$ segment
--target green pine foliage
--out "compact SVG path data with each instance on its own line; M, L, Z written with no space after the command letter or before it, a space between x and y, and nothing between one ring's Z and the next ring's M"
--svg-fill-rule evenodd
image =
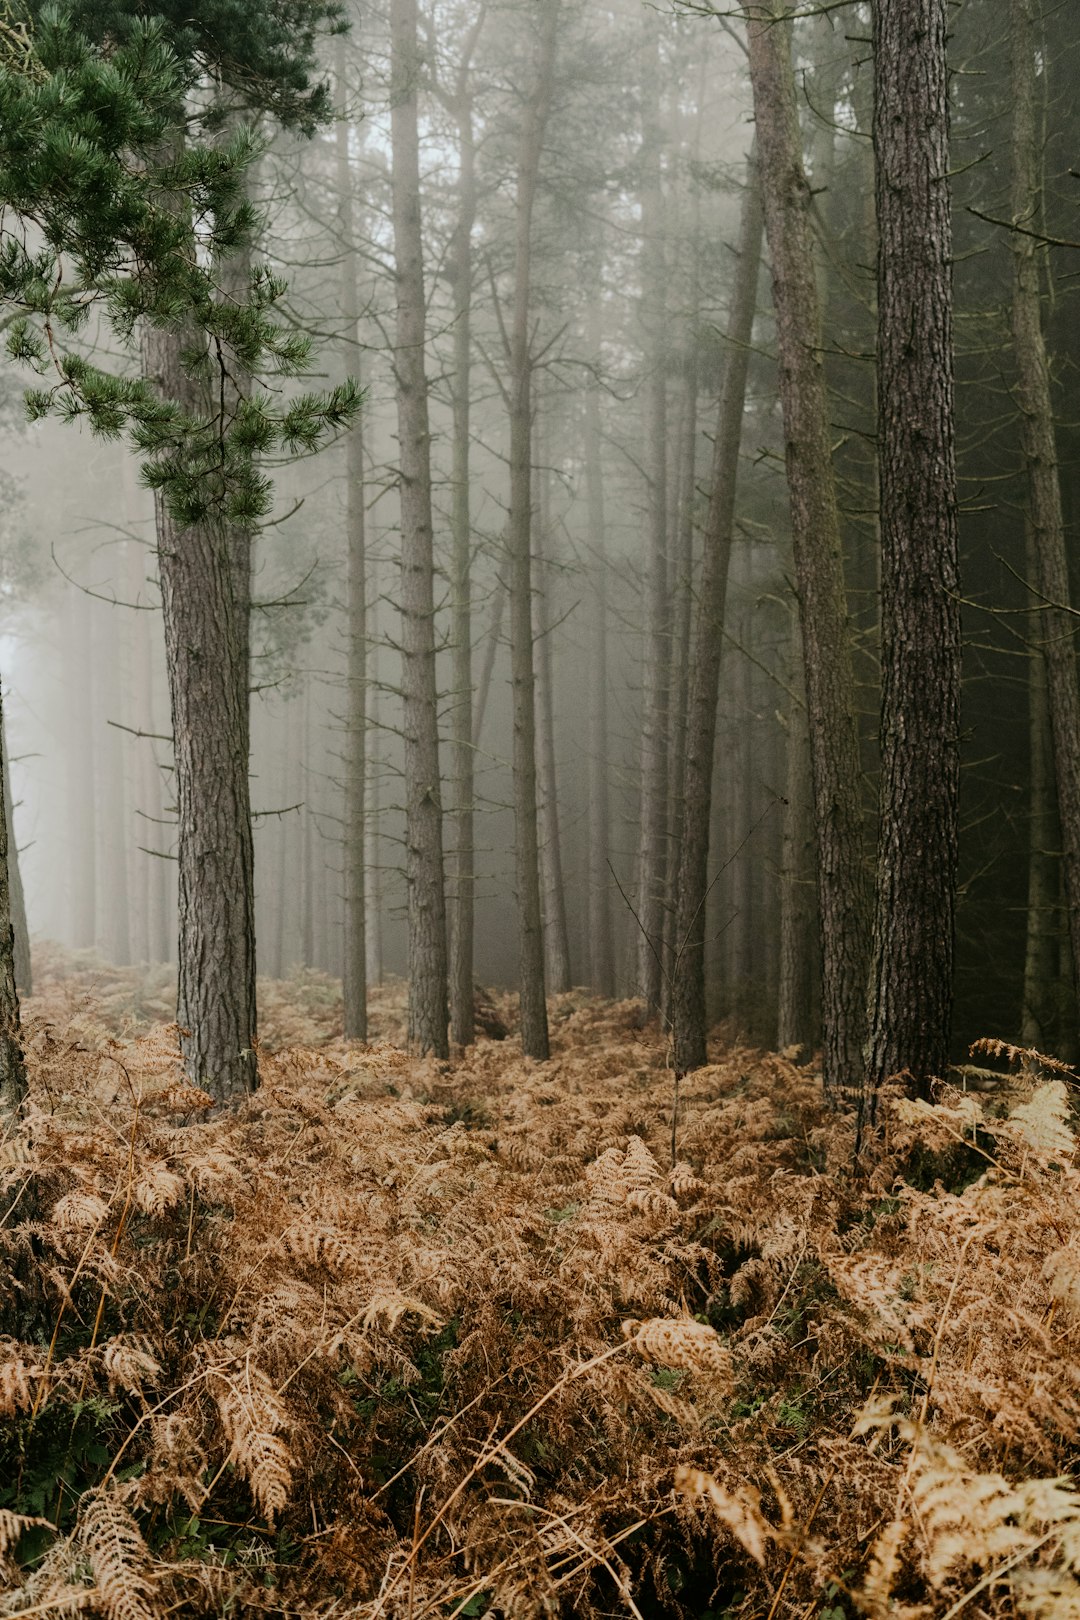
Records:
M327 86L312 81L317 35L340 27L338 8L321 0L291 0L266 8L231 3L163 6L153 15L123 2L51 6L20 16L6 0L0 42L0 314L11 358L37 372L40 382L26 394L29 415L85 420L99 436L126 436L143 458L144 481L162 493L176 521L190 525L213 513L249 525L268 511L273 492L256 459L273 450L312 452L349 421L360 405L355 385L294 398L275 410L261 394L226 409L221 381L235 370L287 379L301 375L308 364L310 343L275 319L285 285L263 267L254 268L246 297L222 297L213 269L252 241L260 219L245 193L245 176L260 147L252 127L232 116L242 110L309 130L327 110ZM101 369L77 343L94 317L130 350L140 321L180 333L205 413L186 412L135 375ZM195 85L209 74L222 89L209 108Z

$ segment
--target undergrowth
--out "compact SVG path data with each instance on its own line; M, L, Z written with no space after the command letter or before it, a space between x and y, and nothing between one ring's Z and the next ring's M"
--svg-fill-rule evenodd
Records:
M385 1040L366 1047L331 1039L262 1052L262 1089L233 1113L220 1113L181 1075L170 1026L117 1036L107 1016L38 1004L29 1024L30 1110L0 1148L0 1615L281 1615L433 1620L435 1616L750 1617L1080 1616L1080 1497L1068 1481L1080 1437L1080 1187L1067 1076L1018 1053L1019 1072L989 1096L942 1087L931 1105L884 1098L882 1137L854 1175L851 1126L825 1114L815 1073L781 1057L730 1048L684 1083L671 1167L671 1090L662 1041L639 1028L639 1007L570 998L554 1005L555 1054L545 1065L523 1061L511 1042L483 1041L454 1064L415 1060Z

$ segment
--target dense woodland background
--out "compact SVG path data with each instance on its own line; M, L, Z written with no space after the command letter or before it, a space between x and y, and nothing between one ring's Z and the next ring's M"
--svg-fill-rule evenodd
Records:
M642 988L640 925L671 915L692 639L718 395L724 368L753 121L744 52L733 22L627 5L561 10L531 236L533 556L541 858L548 985L630 994ZM255 253L288 279L285 322L315 336L314 384L359 377L365 400L354 430L320 455L274 461L275 509L256 537L252 621L252 766L259 972L280 978L298 965L343 974L346 870L359 833L346 793L351 731L363 706L367 969L371 982L405 972L397 465L388 21L368 6L325 56L335 115L309 138L270 129L250 183L262 217ZM151 499L128 449L54 422L23 426L18 370L7 368L3 425L3 664L14 827L30 934L119 963L168 962L176 951L174 797ZM1010 340L1012 83L1005 0L967 0L952 16L952 128L964 659L962 815L955 1050L979 1033L1016 1037L1071 1053L1076 1034L1052 778L1039 695L1043 623L1028 554L1026 482ZM458 764L453 745L464 667L473 685L477 979L513 987L517 962L509 668L508 389L518 146L538 19L511 7L442 5L421 15L420 162L436 568L436 639L449 904L455 907ZM708 1011L760 1042L814 1041L815 873L769 274L757 280L723 642L708 892ZM874 405L875 257L868 8L856 4L810 15L794 28L795 75L812 210L860 715L866 862L873 862L879 701ZM1076 348L1076 53L1067 6L1045 6L1036 26L1039 207L1031 228L1067 244L1038 250L1066 523L1077 503ZM471 212L469 421L454 427L462 210ZM658 769L665 801L648 834L659 841L662 910L650 917L641 884L642 812ZM459 432L468 433L468 614L454 537ZM348 572L363 521L363 592ZM363 637L362 694L348 649ZM124 366L101 330L97 357Z

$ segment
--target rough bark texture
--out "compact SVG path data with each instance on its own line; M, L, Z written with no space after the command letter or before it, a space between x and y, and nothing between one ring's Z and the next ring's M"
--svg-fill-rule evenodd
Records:
M435 656L430 441L424 352L425 310L420 201L417 84L421 61L418 48L416 0L391 0L392 193L397 298L394 361L396 378L400 460L402 675L408 914L409 1044L416 1051L448 1056L448 976Z
M186 529L175 523L159 491L155 498L158 559L172 715L179 864L178 1019L185 1065L191 1077L221 1101L253 1088L257 1082L253 846L249 796L247 602L237 603L233 535L212 520ZM143 338L143 372L163 396L195 414L200 408L199 390L181 364L182 336L149 328Z
M862 1087L870 900L862 852L860 769L852 661L838 509L833 474L809 214L811 195L803 168L788 29L779 0L744 0L767 234L770 252L795 568L804 650L819 867L819 903L822 956L823 1074L828 1093L858 1095Z
M947 1068L953 993L954 918L958 838L961 642L953 407L951 220L948 173L947 0L878 0L874 7L875 151L877 165L879 453L882 575L881 619L882 684L880 821L870 997L867 1079L871 1087L905 1070L921 1088Z
M450 1015L452 1039L462 1047L472 1044L475 1035L474 996L475 849L472 639L472 543L470 501L470 411L473 273L473 235L477 206L472 98L469 83L471 60L481 22L478 18L465 45L455 89L454 108L458 129L458 213L452 247L454 314L452 404L453 423L452 506L451 510L452 556L453 731L454 829L453 896L450 917Z
M588 805L588 933L590 956L590 980L597 995L614 996L616 987L610 860L610 841L607 631L607 567L599 389L601 330L599 303L595 297L589 305L588 347L596 372L590 377L585 398L584 451L589 540L592 552L591 580L595 610L590 641Z
M1048 362L1042 325L1038 241L1019 230L1013 233L1014 275L1012 326L1016 371L1015 399L1021 414L1022 443L1027 472L1029 513L1037 599L1046 609L1040 616L1047 699L1049 707L1074 988L1080 1006L1080 703L1075 654L1075 619L1071 613L1068 557ZM1033 0L1010 0L1013 107L1013 216L1016 224L1029 229L1038 205L1038 169L1040 158L1036 117L1036 72Z
M14 827L14 807L11 795L11 781L5 727L0 707L0 780L3 784L6 844L11 916L14 935L14 974L18 992L25 997L32 994L32 968L28 922Z
M9 876L8 795L5 754L0 761L0 1121L12 1119L18 1112L26 1093L26 1082L19 1028L19 1008L15 971L15 943L13 930ZM3 728L2 699L0 695L0 735Z
M705 971L706 908L713 771L723 628L735 510L735 498L751 338L756 305L763 227L759 176L752 164L743 198L738 257L726 332L728 346L714 441L711 493L704 534L698 610L688 702L683 808L675 898L675 922L671 1005L676 1069L682 1074L707 1062Z
M70 694L75 726L72 746L67 751L67 796L70 833L69 853L71 892L72 943L76 949L93 949L97 943L97 776L94 747L94 685L95 665L91 640L91 620L85 604L72 592L67 598L67 626L63 654L67 688Z
M511 675L513 695L513 790L515 825L515 867L519 921L519 968L522 1046L525 1055L544 1060L549 1054L539 865L536 760L535 691L532 600L531 358L530 335L531 228L543 141L551 104L559 0L542 0L535 74L524 108L517 169L514 294L510 337L510 506L508 543L510 558Z
M1030 651L1028 666L1029 745L1029 775L1028 880L1025 959L1021 1024L1021 1043L1045 1052L1056 1048L1057 1032L1058 929L1057 924L1060 838L1054 800L1053 745L1047 694L1045 661L1040 649ZM1034 578L1035 558L1029 557L1029 571Z
M552 608L554 575L547 549L550 541L549 484L546 453L541 433L542 413L537 411L536 453L540 468L539 520L534 551L539 574L536 656L537 680L538 804L546 981L549 994L558 994L570 990L572 979L560 822L555 723L555 700L552 637L556 617Z
M786 777L780 876L779 961L777 1009L777 1048L782 1051L790 1047L809 1048L813 1040L813 923L814 849L811 757L805 702L799 700L803 684L801 646L796 626L789 678L793 693L788 707Z
M367 569L363 419L359 415L346 432L346 683L344 817L344 923L343 1002L344 1034L347 1039L367 1040L366 858L367 686ZM342 374L358 376L360 364L353 180L349 157L350 123L343 115L336 124L336 158L340 229L342 241L341 292L344 335L341 359ZM343 106L348 104L345 41L338 42L336 83Z
M668 716L670 669L670 604L667 549L667 352L664 226L661 167L659 35L650 19L651 45L646 49L643 94L644 124L641 155L643 174L640 204L642 239L642 289L641 314L647 375L645 460L649 478L648 498L649 528L644 571L644 652L639 830L638 939L638 990L651 1012L660 1012L662 993L662 963L667 891Z
M505 613L508 591L502 578L497 578L494 590L491 608L491 621L473 707L472 738L474 751L479 748L493 676L495 661L502 634L502 623Z

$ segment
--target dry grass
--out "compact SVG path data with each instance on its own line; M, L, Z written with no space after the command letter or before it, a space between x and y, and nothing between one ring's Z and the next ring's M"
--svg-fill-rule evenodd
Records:
M0 1614L358 1616L718 1616L1080 1616L1080 1500L1066 1481L1080 1437L1080 1193L1067 1080L1024 1057L1018 1078L988 1099L944 1090L932 1108L890 1099L876 1159L850 1174L851 1130L824 1115L814 1074L778 1057L731 1049L684 1085L671 1168L671 1088L661 1041L638 1029L638 1007L565 998L553 1006L555 1055L543 1066L521 1060L512 1042L482 1042L456 1065L413 1060L388 1042L346 1047L313 997L292 1014L304 1040L262 1055L263 1089L234 1113L215 1116L180 1073L167 1025L123 1036L116 981L97 1006L68 1002L47 985L30 1024L31 1109L0 1157ZM385 1029L402 1011L387 995Z

